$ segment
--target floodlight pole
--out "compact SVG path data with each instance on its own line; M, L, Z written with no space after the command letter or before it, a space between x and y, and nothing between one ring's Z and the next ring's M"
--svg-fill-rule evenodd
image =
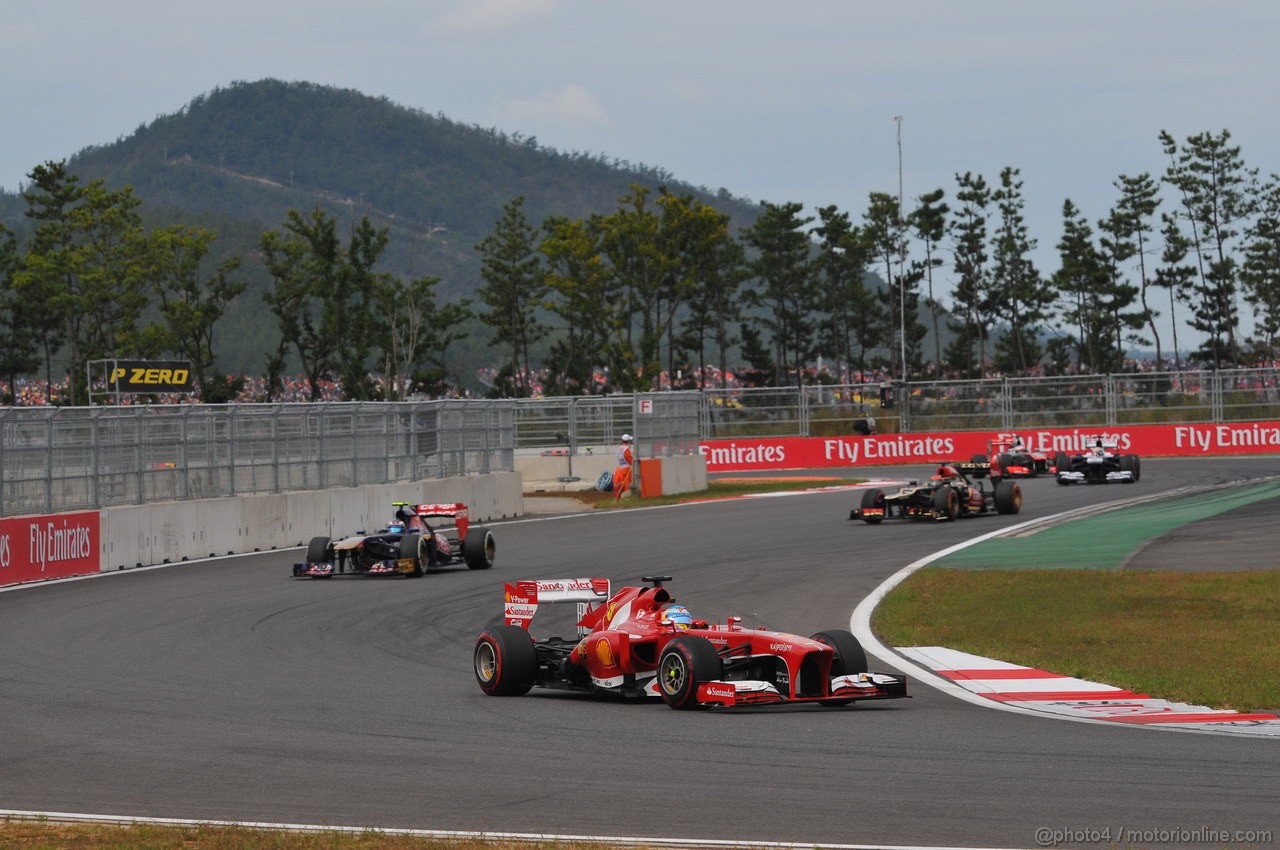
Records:
M900 349L901 379L905 383L907 379L907 366L905 336L906 323L905 318L905 283L903 265L903 245L899 243L899 277L898 284L900 300ZM900 239L904 231L904 203L902 153L902 127L903 115L894 116L897 131L898 173L898 222Z

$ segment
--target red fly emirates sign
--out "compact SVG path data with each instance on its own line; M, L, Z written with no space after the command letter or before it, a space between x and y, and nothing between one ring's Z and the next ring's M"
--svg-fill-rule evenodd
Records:
M849 466L930 463L946 460L968 461L976 454L989 454L990 441L1020 436L1030 450L1047 454L1082 452L1097 439L1116 443L1120 452L1149 457L1206 456L1241 454L1280 454L1280 420L1223 424L1140 425L1103 428L1055 428L1012 431L944 432L859 436L784 438L771 437L701 441L700 451L707 461L707 472L829 468Z
M100 571L100 515L96 511L35 517L0 519L0 585L94 573Z

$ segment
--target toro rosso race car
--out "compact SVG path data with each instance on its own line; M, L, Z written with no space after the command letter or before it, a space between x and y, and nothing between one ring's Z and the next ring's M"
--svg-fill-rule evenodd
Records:
M468 507L462 503L411 504L406 502L394 502L395 516L388 526L373 534L361 532L335 541L323 536L312 538L307 549L306 560L293 566L293 577L325 578L343 574L372 576L401 575L419 578L425 571L462 563L471 569L487 569L493 565L496 547L492 532L482 527L469 528ZM433 529L426 520L438 518L454 519L457 536L451 537Z
M723 624L708 624L677 604L663 584L670 576L646 576L647 586L625 586L614 592L606 578L520 581L506 584L504 618L481 631L473 650L474 673L481 690L492 696L518 696L538 687L615 695L630 698L661 698L671 709L771 705L809 701L824 706L843 706L855 701L907 697L905 676L868 672L865 654L856 638L847 631L833 629L807 637L742 626L740 617L728 617ZM535 639L528 630L534 615L550 603L577 603L576 637Z
M1096 437L1089 448L1079 454L1058 453L1056 457L1057 478L1058 484L1067 485L1077 483L1136 483L1140 477L1141 468L1139 455L1133 454L1120 454L1117 441Z
M868 524L877 524L886 519L927 519L945 521L991 513L1016 514L1021 510L1022 496L1019 484L1002 478L993 481L993 486L989 489L979 480L969 478L959 468L965 464L944 464L938 466L930 482L910 481L895 494L887 494L881 489L863 490L860 507L850 511L849 519L861 519Z

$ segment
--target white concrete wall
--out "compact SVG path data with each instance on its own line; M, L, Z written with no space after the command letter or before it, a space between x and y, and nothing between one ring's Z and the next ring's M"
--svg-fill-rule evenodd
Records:
M666 495L701 491L707 489L708 483L705 457L700 454L666 457L662 458L662 493Z
M460 476L401 485L377 485L368 487L169 502L105 508L101 512L101 570L108 571L222 555L304 546L315 536L339 537L363 529L371 531L384 527L393 514L392 501L467 503L473 524L522 515L524 508L520 474L510 472L479 476Z

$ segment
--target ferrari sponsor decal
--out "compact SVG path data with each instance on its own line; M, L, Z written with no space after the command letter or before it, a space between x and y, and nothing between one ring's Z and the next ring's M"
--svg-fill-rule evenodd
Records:
M1116 687L939 647L906 647L898 651L969 692L999 703L1064 717L1094 719L1126 724L1147 725L1159 728L1198 729L1208 731L1242 731L1250 734L1280 737L1280 716L1269 712L1249 713L1177 703Z
M595 648L596 657L605 668L610 668L616 666L616 659L614 655L613 650L607 638L602 637L596 641Z

